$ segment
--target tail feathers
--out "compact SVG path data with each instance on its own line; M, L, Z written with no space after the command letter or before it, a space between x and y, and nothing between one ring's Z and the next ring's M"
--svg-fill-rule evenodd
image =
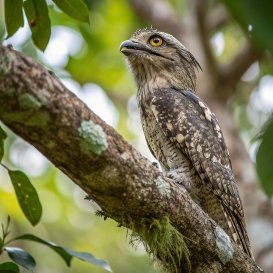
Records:
M241 247L246 254L254 260L253 254L252 253L248 236L244 219L242 216L239 216L234 212L224 205L223 206L223 210L225 214L228 224L230 230L226 231L231 237L233 241Z

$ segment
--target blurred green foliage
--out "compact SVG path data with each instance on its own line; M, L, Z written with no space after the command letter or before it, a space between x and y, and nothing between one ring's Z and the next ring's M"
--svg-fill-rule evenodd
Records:
M273 196L273 121L272 116L271 118L268 123L267 123L261 136L261 143L257 152L256 157L256 161L257 171L260 178L261 184L262 187L268 196L271 197Z
M118 1L102 0L92 2L91 13L91 25L83 24L71 19L65 14L57 10L53 7L49 7L50 16L53 26L66 26L80 33L84 40L82 50L78 53L70 56L65 68L73 77L78 83L83 84L90 82L96 83L104 89L117 107L121 115L124 116L126 109L126 104L128 99L134 92L135 88L131 76L126 71L126 66L124 61L119 52L119 46L122 41L129 38L132 32L145 25L138 20L125 0ZM119 121L117 129L121 134L128 138L132 138L132 134L128 130L126 121L122 117Z
M67 14L71 17L79 21L89 23L89 12L88 8L86 4L83 0L53 0L53 1L63 12Z
M262 49L269 49L273 54L273 40L269 39L270 33L273 33L273 19L272 15L273 5L272 1L264 0L259 1L253 0L242 0L238 1L226 0L222 0L236 20L238 21L249 38L253 38L254 42Z
M269 38L273 32L273 18L272 14L273 6L273 1L264 0L260 1L250 0L233 1L229 0L222 0L225 4L233 16L238 22L250 40L251 39L261 51L269 50L270 54L266 57L271 61L271 65L265 64L265 68L261 69L268 73L272 74L273 69L272 68L273 40ZM262 188L268 197L272 197L273 193L273 120L270 114L265 126L261 130L259 138L255 140L260 143L256 153L256 167ZM245 119L246 123L241 123L251 125L251 123ZM273 95L273 85L272 87L272 97ZM245 111L241 112L245 114Z

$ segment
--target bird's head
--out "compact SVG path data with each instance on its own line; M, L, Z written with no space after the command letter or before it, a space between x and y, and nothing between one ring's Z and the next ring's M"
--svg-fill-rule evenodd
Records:
M142 85L144 81L153 81L158 85L162 84L166 87L172 87L181 89L183 88L195 90L196 78L195 69L201 69L199 64L191 53L175 38L171 35L166 33L151 29L143 29L135 32L130 39L123 42L120 46L120 51L127 56L128 61L136 80L138 86Z

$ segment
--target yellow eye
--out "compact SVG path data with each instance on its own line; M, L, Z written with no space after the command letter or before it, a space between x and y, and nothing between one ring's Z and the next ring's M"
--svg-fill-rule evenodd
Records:
M163 43L163 39L159 36L152 36L149 40L150 45L155 46L153 47L158 47L162 45Z

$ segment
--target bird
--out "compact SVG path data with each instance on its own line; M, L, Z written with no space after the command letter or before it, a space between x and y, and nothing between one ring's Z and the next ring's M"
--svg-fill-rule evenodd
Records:
M119 51L125 55L137 87L137 102L144 134L150 151L159 163L165 176L172 179L180 185L184 186L196 202L229 236L247 255L253 259L244 217L244 212L233 171L228 150L218 121L205 102L201 100L196 91L196 72L203 69L193 55L182 43L170 34L151 28L136 30L129 39L121 43Z

